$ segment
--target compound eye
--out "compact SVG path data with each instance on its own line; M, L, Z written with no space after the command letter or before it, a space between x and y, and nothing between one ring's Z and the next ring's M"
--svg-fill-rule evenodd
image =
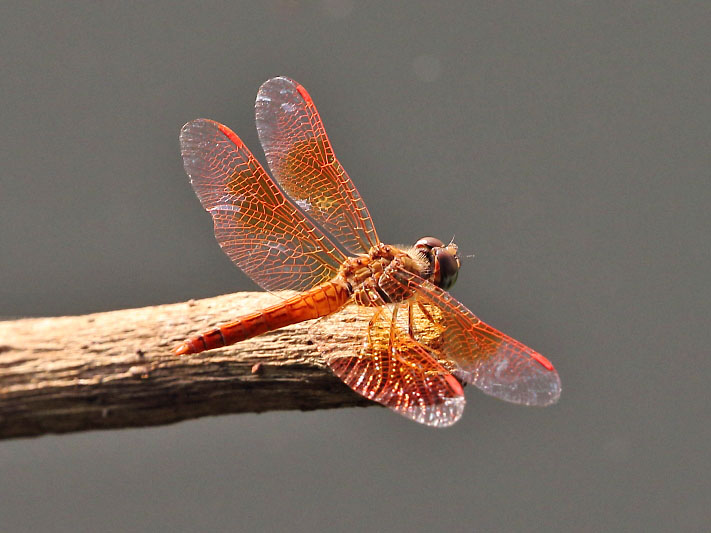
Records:
M435 282L441 289L448 290L453 286L457 279L460 264L456 256L442 247L441 249L436 250L435 259Z
M438 247L443 247L444 243L440 240L436 238L432 237L423 237L416 242L415 247L420 248L424 247L430 249Z

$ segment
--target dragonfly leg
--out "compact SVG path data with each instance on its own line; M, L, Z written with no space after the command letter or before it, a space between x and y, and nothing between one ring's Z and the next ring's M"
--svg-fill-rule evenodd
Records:
M412 327L413 319L412 303L408 301L408 333L410 337L414 340L416 340L414 334L413 325Z
M391 322L390 327L389 342L388 349L389 347L389 352L393 357L397 357L395 345L395 341L397 333L397 317L399 306L397 304L393 306L392 311Z

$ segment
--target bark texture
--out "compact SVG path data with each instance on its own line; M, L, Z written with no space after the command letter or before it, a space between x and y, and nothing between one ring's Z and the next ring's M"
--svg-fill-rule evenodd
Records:
M198 301L77 316L21 319L0 322L0 439L89 430L160 425L208 415L290 409L309 410L327 408L375 405L352 391L330 372L309 339L309 323L298 324L218 350L180 357L170 354L171 348L189 336L276 301L279 297L266 293L237 293Z

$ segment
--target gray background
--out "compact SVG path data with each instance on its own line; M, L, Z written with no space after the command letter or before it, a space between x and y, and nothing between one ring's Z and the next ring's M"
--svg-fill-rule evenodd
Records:
M254 124L253 101L261 81L286 74L306 85L317 103L338 154L367 202L384 242L411 242L425 234L456 238L462 252L477 257L466 261L453 294L484 319L552 358L563 379L560 404L544 410L512 406L467 389L469 404L460 423L447 430L429 430L380 408L226 416L153 429L101 432L0 443L0 526L3 531L244 530L395 530L502 531L703 530L711 523L709 441L709 231L711 9L708 2L449 2L281 1L256 3L4 3L0 13L1 76L0 172L0 314L6 317L72 314L179 301L256 288L221 252L183 171L176 137L183 122L206 116L230 125L263 161Z

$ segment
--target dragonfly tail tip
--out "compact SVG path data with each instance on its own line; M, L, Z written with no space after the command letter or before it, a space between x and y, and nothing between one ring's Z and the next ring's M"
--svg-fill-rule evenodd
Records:
M183 343L170 350L174 354L172 355L180 356L185 355L191 353L190 347L189 347L188 343Z

